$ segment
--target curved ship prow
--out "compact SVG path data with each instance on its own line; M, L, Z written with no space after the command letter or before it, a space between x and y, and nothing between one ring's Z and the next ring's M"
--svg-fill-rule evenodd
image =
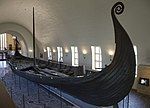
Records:
M49 70L38 68L34 66L29 68L19 69L12 62L11 67L14 73L18 74L18 75L38 83L51 86L58 88L67 93L87 103L98 106L110 106L115 104L122 100L130 91L134 82L135 76L135 56L134 52L133 45L127 33L116 18L116 14L119 15L123 12L124 8L124 6L122 2L118 2L112 7L111 14L114 26L116 48L114 57L112 63L108 66L103 69L99 72L92 74L88 76L76 77L71 77L70 75L66 75L66 76L60 72L59 73L60 70L53 72Z

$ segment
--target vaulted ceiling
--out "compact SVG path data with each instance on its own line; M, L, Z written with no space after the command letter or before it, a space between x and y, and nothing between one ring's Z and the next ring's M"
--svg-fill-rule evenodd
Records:
M110 14L110 10L113 5L117 0L0 0L0 23L10 22L15 23L16 23L23 26L32 32L32 7L35 7L36 32L36 38L44 45L48 44L55 41L62 41L62 38L66 39L65 36L71 36L73 40L77 39L78 38L82 40L81 36L89 36L86 38L93 39L88 37L93 36L93 37L97 39L97 38L100 34L97 33L100 31L107 36L113 33L113 29ZM131 11L126 13L128 14L122 16L123 21L122 19L121 21L125 24L129 23L127 26L129 25L131 21L134 23L134 16L132 13L137 11L139 11L135 9L139 5L149 6L150 2L147 2L150 0L144 0L143 4L141 4L140 0L132 1L125 1L121 0L125 3L125 7L126 7ZM137 15L141 14L140 13L139 14L135 14L137 18L141 18ZM135 4L135 7L132 5ZM94 41L96 40L91 40Z
M32 7L35 7L35 11L36 29L36 37L41 43L46 44L53 41L60 40L60 37L67 36L69 36L76 37L72 39L76 39L77 35L79 39L80 35L82 35L93 34L95 30L100 28L96 27L98 26L104 22L108 23L104 20L105 17L110 16L110 12L111 7L115 2L113 3L109 2L109 11L107 12L106 13L106 8L108 8L108 1L103 0L103 2L100 1L102 0L0 0L0 23L11 22L16 23L25 27L32 32ZM93 33L91 31L93 30ZM95 29L94 31L93 28Z

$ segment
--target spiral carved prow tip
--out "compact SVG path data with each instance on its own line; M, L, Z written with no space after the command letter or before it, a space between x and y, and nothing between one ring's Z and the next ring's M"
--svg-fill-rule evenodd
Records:
M124 4L122 2L118 2L112 7L112 11L111 9L112 13L113 13L118 15L123 13L124 9Z

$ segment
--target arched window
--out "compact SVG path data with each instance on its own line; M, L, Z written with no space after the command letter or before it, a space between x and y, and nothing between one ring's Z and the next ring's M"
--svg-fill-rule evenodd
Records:
M50 47L47 47L48 60L52 60L52 51Z
M135 77L137 77L137 70L138 66L137 59L137 46L134 45L134 49L136 62L136 66Z
M2 33L4 34L0 34L0 50L5 50L5 48L7 48L6 38L7 40L6 35L6 33Z
M72 66L78 66L79 65L78 58L78 48L75 46L71 46L72 56Z
M100 71L102 68L102 60L101 47L99 46L91 46L92 56L92 69L95 70L96 70Z
M63 52L62 47L57 47L58 55L58 62L63 62Z

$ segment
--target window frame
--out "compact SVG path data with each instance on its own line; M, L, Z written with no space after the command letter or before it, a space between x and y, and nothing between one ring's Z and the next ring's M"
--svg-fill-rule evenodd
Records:
M92 69L95 70L101 71L102 69L102 54L101 47L99 46L91 46L92 58ZM97 59L97 57L98 57L98 58ZM98 65L97 66L97 64L98 64Z
M2 33L1 35L0 33L0 50L5 50L6 47L7 49L7 36L6 38L7 34L6 33Z
M135 45L133 45L135 56L136 64L135 73L135 77L137 77L138 64L138 61L137 58L138 60L137 55L138 51L137 50L137 46Z
M47 47L47 50L48 60L52 60L52 51L50 47Z
M79 61L78 48L77 46L71 46L72 58L72 66L79 66Z
M58 57L57 58L58 62L63 62L63 48L61 47L57 47Z

